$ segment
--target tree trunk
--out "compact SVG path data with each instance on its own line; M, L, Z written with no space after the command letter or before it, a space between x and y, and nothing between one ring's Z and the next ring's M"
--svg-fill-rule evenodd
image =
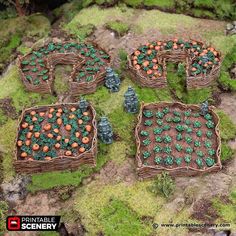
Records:
M15 0L15 5L17 12L19 16L24 16L25 14L25 12L20 3L19 0Z

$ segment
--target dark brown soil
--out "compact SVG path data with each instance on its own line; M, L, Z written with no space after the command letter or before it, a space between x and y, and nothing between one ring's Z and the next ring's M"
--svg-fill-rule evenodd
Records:
M147 166L157 166L155 162L155 158L156 156L164 158L170 154L162 152L158 153L154 153L153 149L158 144L162 149L165 147L171 147L172 151L173 152L169 155L175 158L180 157L182 158L182 162L179 166L175 163L167 166L164 163L157 165L166 168L171 168L184 167L189 166L196 169L200 169L199 168L195 161L198 157L196 151L202 151L204 155L203 160L203 168L208 168L204 162L205 158L209 156L207 152L207 148L204 146L204 142L208 140L212 142L212 149L217 150L218 146L216 134L214 133L214 129L209 129L204 125L207 121L203 116L195 117L192 115L201 112L198 110L191 110L191 117L186 117L183 112L190 110L175 106L169 106L170 112L164 116L163 121L163 125L159 126L156 122L156 112L161 111L164 107L153 110L147 108L143 110L150 110L154 113L152 118L147 118L142 114L142 120L139 129L139 138L141 142L141 146L140 146L142 162L147 164ZM186 126L185 121L190 119L191 125L188 126L192 128L192 133L187 134L186 130L182 132L183 139L181 141L177 141L176 137L179 132L175 128L177 124L181 125ZM165 119L169 117L171 118L174 117L173 111L181 112L181 122L177 123L171 122L166 122ZM163 137L167 135L172 138L172 142L167 144L163 142L159 143L155 141L156 136ZM164 131L160 134L155 135L153 131L154 128L162 127L165 125L170 125L170 130ZM203 126L200 128L194 128L192 123L196 121L200 121ZM151 152L151 156L145 160L142 155L143 151L147 151ZM184 161L184 157L189 154L192 158L189 165ZM144 137L140 135L141 130L148 131L150 137ZM213 135L211 139L208 139L205 134L209 130L213 131ZM194 150L192 154L185 153L185 148L190 147ZM143 141L148 138L152 141L148 146L144 146ZM152 120L153 124L152 126L145 126L144 123L147 120ZM178 152L175 147L178 142L182 147L182 151ZM185 137L189 136L192 138L192 142L189 144L185 141ZM201 141L201 147L194 147L194 141ZM203 132L202 137L197 137L196 133L199 129ZM215 163L219 162L216 155L214 155Z

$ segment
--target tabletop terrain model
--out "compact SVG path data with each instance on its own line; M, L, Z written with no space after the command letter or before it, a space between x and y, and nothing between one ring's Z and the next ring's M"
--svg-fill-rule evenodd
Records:
M49 42L44 46L20 58L18 64L20 71L22 80L26 88L30 91L45 93L52 93L52 88L54 77L54 69L57 64L72 64L73 68L69 80L71 94L75 95L78 94L84 94L91 93L96 91L97 86L104 83L105 68L109 65L110 59L109 55L101 48L94 44L88 43L66 42Z
M46 106L30 108L23 111L19 124L16 145L16 155L15 168L17 172L31 173L57 170L74 169L83 164L96 165L97 143L97 132L95 116L96 114L92 106L83 100L78 103L71 103Z
M221 145L219 131L219 118L211 107L208 113L204 115L200 114L201 111L199 106L195 105L187 105L180 103L170 103L163 102L159 103L142 104L135 133L137 148L136 159L138 167L137 166L137 171L140 178L148 178L167 170L171 175L179 175L183 176L188 175L194 175L207 172L215 171L221 169L220 153L221 149Z
M176 39L172 40L168 40L151 42L144 45L142 45L129 56L128 55L129 67L133 80L138 82L141 85L146 87L159 88L167 87L166 70L166 62L185 62L186 66L186 85L188 89L197 88L202 88L210 85L219 76L221 60L220 59L220 53L212 47L205 46L202 42L191 40L188 41L180 39Z

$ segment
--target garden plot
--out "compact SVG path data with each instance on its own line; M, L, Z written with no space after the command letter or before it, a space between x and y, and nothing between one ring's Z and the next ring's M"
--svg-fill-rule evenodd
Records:
M85 108L80 108L79 104L64 104L40 107L32 108L25 110L22 114L18 129L18 132L16 144L16 158L15 167L17 172L25 172L29 173L41 171L45 171L69 169L73 169L82 164L90 164L95 165L96 161L95 160L97 148L97 133L95 117L95 111L91 105Z
M48 42L45 46L33 51L25 56L19 58L18 66L20 70L23 83L29 91L44 93L52 93L52 86L54 78L54 69L57 64L70 64L74 66L69 80L72 94L85 94L95 92L98 85L102 84L105 73L105 67L107 67L110 61L109 55L97 45L89 43L65 42Z
M201 115L199 106L193 105L185 105L181 103L163 103L142 104L141 110L139 116L139 120L135 132L137 147L136 159L138 164L138 173L141 178L145 178L153 176L162 171L168 171L174 175L193 175L217 170L221 169L220 154L219 118L210 107L209 113L204 116Z

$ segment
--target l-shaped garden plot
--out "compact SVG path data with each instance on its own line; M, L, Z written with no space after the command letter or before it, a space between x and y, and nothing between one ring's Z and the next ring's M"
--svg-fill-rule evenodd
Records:
M194 175L214 171L221 169L220 150L219 118L210 106L209 111L205 116L201 115L200 107L196 105L187 105L180 103L169 103L163 102L159 103L142 104L139 116L139 120L135 132L137 148L136 159L138 165L137 170L138 174L141 179L151 177L163 171L167 171L172 175L177 176Z
M97 132L95 116L96 114L94 108L89 104L86 106L82 106L78 103L71 103L69 104L62 104L31 108L24 111L20 119L16 143L16 159L14 164L15 166L16 172L29 173L49 171L69 169L74 169L83 164L96 165L97 143Z

